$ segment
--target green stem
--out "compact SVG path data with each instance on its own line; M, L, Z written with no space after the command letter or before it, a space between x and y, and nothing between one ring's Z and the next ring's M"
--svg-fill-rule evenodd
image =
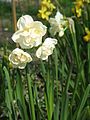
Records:
M7 79L8 90L7 95L8 93L7 98L8 100L9 98L9 102L11 105L10 106L12 107L11 110L11 115L12 113L12 109L13 107L13 109L15 120L17 120L16 112L14 107L13 100L14 102L13 94L12 89L13 91L11 84L11 82L9 72L5 66L4 65L3 69L5 73L6 81ZM8 104L7 105L8 107ZM11 107L9 107L9 108L10 108Z
M77 66L78 68L79 66L79 57L78 53L77 46L76 36L74 32L72 34L73 46L74 44L75 55Z
M35 115L35 114L34 101L32 91L31 85L31 81L30 74L27 73L27 77L28 85L29 97L30 104L31 110L31 120L36 120Z
M87 47L88 51L88 82L90 79L90 44L89 42Z
M22 111L21 110L22 119L25 120L29 120L26 107L25 102L24 94L23 90L23 86L21 77L19 69L17 69L17 83L16 88L17 96L17 100L19 100L20 104L18 105L21 105Z
M12 120L12 114L11 103L9 93L8 89L6 89L5 92L5 101L7 105L8 111L9 120Z
M53 107L54 103L54 81L55 80L51 79L50 72L50 62L49 64L50 60L49 58L48 64L47 77L46 82L45 86L46 84L45 89L46 87L45 96L45 101L46 105L47 115L48 120L52 120L53 110L54 112L54 105Z
M57 98L58 96L58 59L57 50L55 48L55 66L56 76L56 80L57 92Z

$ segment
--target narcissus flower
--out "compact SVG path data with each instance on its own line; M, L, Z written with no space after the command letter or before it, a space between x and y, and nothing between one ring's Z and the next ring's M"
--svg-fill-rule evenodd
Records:
M19 30L14 33L12 37L12 40L16 43L20 43L18 44L22 47L20 48L27 49L38 46L39 45L42 43L42 38L46 33L47 29L48 28L39 21L33 21L33 18L31 16L27 15L24 15L26 16L22 16L19 20L18 19L17 26Z
M75 3L75 7L74 14L75 12L77 17L81 17L82 11L82 9L84 5L84 1L82 0L77 0L73 3Z
M16 48L16 50L15 48L9 56L9 60L12 64L14 68L24 69L27 63L31 62L32 60L31 56L26 52L25 52L22 50L18 48Z
M90 3L90 0L75 0L74 4L75 2L75 9L72 9L74 13L75 13L77 17L81 17L83 8L85 5L86 2L87 4Z
M41 5L42 6L44 6L45 8L45 6L52 11L54 8L55 10L55 7L53 3L52 4L51 0L42 0Z
M51 55L52 54L56 44L57 44L57 40L52 38L46 38L43 44L42 43L42 47L41 45L36 52L36 55L37 57L42 59L43 60L47 60L49 55Z
M50 0L42 0L41 5L41 7L39 11L38 16L42 18L43 19L49 20L48 19L49 17L52 13L55 8L54 4L50 2L52 1Z
M39 12L38 16L42 18L43 19L44 19L48 20L49 16L53 13L51 11L47 11L47 8L45 7L41 7L43 8L39 10Z
M82 9L76 6L75 9L76 9L76 13L77 17L81 17Z
M88 28L85 28L86 35L82 38L87 42L90 41L90 32Z
M52 36L56 35L56 33L59 33L60 38L61 37L64 35L64 31L65 31L67 27L67 22L68 24L67 20L65 20L63 15L58 11L57 12L55 16L55 18L50 18L49 20L51 27L50 28L50 32Z

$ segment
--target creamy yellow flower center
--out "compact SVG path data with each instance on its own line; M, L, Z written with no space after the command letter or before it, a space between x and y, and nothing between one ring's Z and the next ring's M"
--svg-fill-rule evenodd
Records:
M36 29L34 30L35 34L40 34L42 32L40 31L42 30Z
M23 62L27 60L25 55L24 55L21 53L20 55L14 54L14 61L17 62L21 62L19 61Z
M32 38L28 37L27 38L25 42L28 44L30 43L31 39Z

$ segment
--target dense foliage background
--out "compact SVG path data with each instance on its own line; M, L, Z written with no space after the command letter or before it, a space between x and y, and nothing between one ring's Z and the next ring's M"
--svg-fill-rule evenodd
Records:
M57 33L54 37L59 41L55 49L53 54L49 57L48 61L43 61L36 58L22 70L12 68L12 66L7 58L16 45L12 40L11 37L14 32L13 14L12 9L13 7L11 2L4 2L0 1L0 119L3 120L89 120L90 118L90 2L84 2L82 7L79 8L82 10L80 18L77 16L76 9L76 1L68 0L53 0L52 1L56 8L52 13L50 17L54 17L57 10L58 10L66 17L72 18L74 22L74 28L68 28L65 32L63 37L59 37ZM40 1L32 0L27 0L27 3L25 0L16 2L16 15L17 21L20 16L27 14L31 15L35 20L39 20L43 22L49 29L50 25L48 21L44 19L44 20L38 16L38 11L40 8ZM83 37L88 35L88 41L85 41ZM46 36L51 36L48 29ZM28 50L29 53L35 50ZM88 33L86 28L88 28ZM34 55L34 51L33 53L32 55Z

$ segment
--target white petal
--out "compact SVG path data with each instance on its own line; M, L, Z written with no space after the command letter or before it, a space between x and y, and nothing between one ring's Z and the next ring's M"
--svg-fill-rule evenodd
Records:
M49 21L51 26L55 25L57 21L56 22L55 18L50 18Z
M35 48L36 47L40 45L41 43L42 45L42 37L38 38L37 37L34 43Z
M56 20L59 25L60 23L60 22L63 18L63 16L58 10L55 16L55 20Z
M47 27L40 22L38 21L34 21L36 22L32 22L32 23L29 27L31 28L29 30L31 37L35 38L40 36L44 36L46 34L47 28Z
M22 53L27 57L27 61L25 62L31 62L32 61L32 57L30 56L31 55L26 52Z
M21 49L17 48L12 51L14 53L20 53L25 52Z
M46 38L43 44L44 45L50 46L51 45L56 45L57 43L57 39L51 38Z
M20 64L19 64L18 68L20 69L24 69L26 65L26 63L22 63Z
M20 37L20 35L22 32L23 31L18 31L14 33L12 37L12 40L15 42L17 42Z
M64 31L60 31L59 34L60 38L61 37L64 35Z
M17 25L18 29L22 30L23 29L26 27L27 27L33 22L33 18L32 17L28 15L23 15L25 16L20 17L17 23Z
M42 42L42 37L36 38L31 38L30 34L29 36L24 37L26 36L21 36L21 42L19 39L19 44L21 48L26 49L30 49L30 48L39 46Z
M39 59L41 57L42 47L39 47L36 52L36 55Z
M40 59L45 60L49 59L48 58L48 56L44 56Z

